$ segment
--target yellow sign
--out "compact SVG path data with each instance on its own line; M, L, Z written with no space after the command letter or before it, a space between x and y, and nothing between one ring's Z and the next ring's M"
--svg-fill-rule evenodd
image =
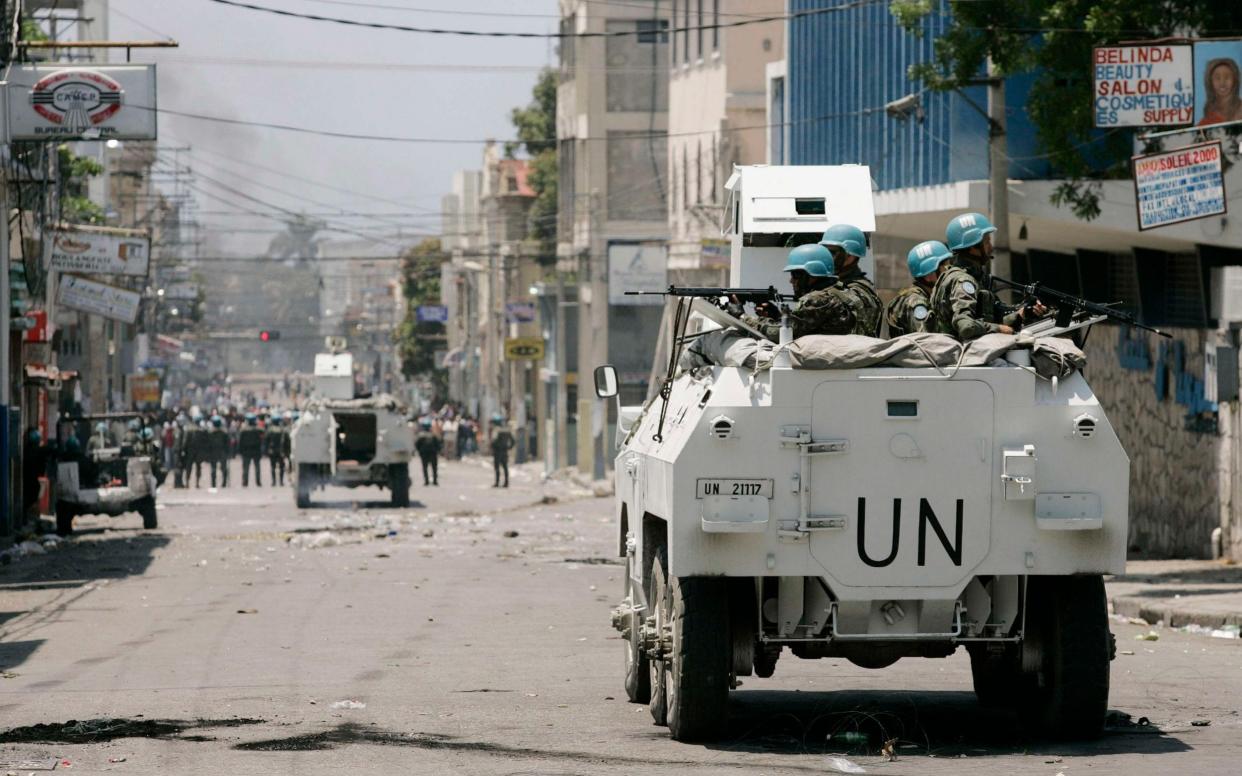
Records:
M516 337L505 339L505 358L510 361L527 360L537 361L543 359L545 354L545 340L540 337Z

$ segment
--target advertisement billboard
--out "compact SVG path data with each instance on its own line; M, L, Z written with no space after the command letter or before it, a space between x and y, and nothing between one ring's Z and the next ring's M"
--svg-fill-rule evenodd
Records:
M1223 151L1221 142L1210 142L1161 153L1132 157L1139 230L1144 230L1227 213L1227 207L1223 175Z
M610 243L607 251L608 263L609 305L641 305L660 306L664 304L665 298L657 295L643 296L626 296L626 291L666 291L668 287L667 270L667 247L662 243Z
M9 71L8 105L10 134L12 140L108 140L157 140L155 65L14 64Z
M1204 126L1242 120L1242 97L1240 91L1242 56L1242 39L1201 41L1194 45L1194 83L1196 88L1194 106L1194 123L1198 126Z
M150 240L146 235L128 230L75 229L52 231L50 240L45 241L47 254L46 267L64 272L87 274L116 274L144 276L148 273L150 250Z
M1191 45L1148 44L1096 47L1093 52L1094 106L1094 126L1103 127L1168 125L1173 126L1193 123L1195 94L1194 51Z
M132 324L136 319L141 299L138 293L97 282L75 275L61 277L57 301L66 308L89 313L97 314L110 319Z

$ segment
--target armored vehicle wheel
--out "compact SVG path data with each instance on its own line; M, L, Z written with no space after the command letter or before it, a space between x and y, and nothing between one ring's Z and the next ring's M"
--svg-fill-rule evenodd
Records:
M1027 601L1027 638L1034 638L1040 654L1040 668L1023 707L1031 722L1046 735L1060 739L1095 739L1102 734L1109 692L1110 640L1104 584L1101 575L1064 577L1032 577L1029 582Z
M659 661L666 721L673 739L680 741L707 741L719 738L727 731L729 678L732 658L728 624L728 601L725 578L667 577L667 587L662 587L658 598L653 587L652 605L657 611L657 624L667 626L658 630L664 659ZM652 582L666 578L663 554L655 562L660 566L658 575L653 569ZM657 689L653 683L653 709Z
M1007 648L1001 653L989 652L983 643L968 646L970 658L974 691L981 705L988 707L1014 706L1021 699L1021 689L1028 677L1022 673L1020 652Z
M668 643L668 625L670 614L665 567L667 563L665 551L660 547L652 564L648 579L649 602L651 627L656 637L657 649L664 650ZM649 710L656 725L667 725L666 673L664 659L647 659L648 670Z
M158 528L157 508L154 498L150 498L145 500L138 505L138 510L143 522L143 528L147 530Z
M409 506L409 498L410 476L407 464L394 464L389 467L389 486L391 493L391 502L393 507L403 508Z
M59 536L70 536L73 532L73 521L75 514L71 506L62 502L58 502L56 506L56 531Z
M646 610L640 614L636 612L631 615L631 620L625 646L625 691L630 703L648 703L651 698L651 681L650 666L642 641L642 624ZM636 556L631 553L628 557L624 585L623 604L632 606L635 602L632 587L632 577L637 560Z
M314 486L312 470L310 466L303 464L298 464L296 476L296 506L299 508L309 508L311 492Z

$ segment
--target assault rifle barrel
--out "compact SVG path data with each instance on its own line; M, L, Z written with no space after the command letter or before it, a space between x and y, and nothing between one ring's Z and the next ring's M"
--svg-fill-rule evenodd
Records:
M624 295L657 295L685 297L711 298L725 296L735 296L744 301L762 301L767 300L776 301L793 299L792 295L779 293L773 286L765 288L682 287L670 286L664 291L626 291Z
M1052 302L1060 309L1077 310L1094 315L1100 315L1132 327L1152 332L1167 339L1173 336L1156 328L1142 323L1132 314L1115 308L1106 304L1099 303L1048 287L1039 282L1023 284L993 275L992 280L1010 288L1021 291L1026 298L1036 298Z

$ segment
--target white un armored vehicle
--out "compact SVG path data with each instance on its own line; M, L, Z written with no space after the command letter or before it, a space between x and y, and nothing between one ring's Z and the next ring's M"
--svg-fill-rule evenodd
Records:
M777 349L708 329L739 322L702 300L677 299L672 349L716 346L716 366L683 358L664 390L641 408L619 408L616 472L617 550L627 561L626 587L613 621L626 639L626 692L632 702L649 702L652 715L678 740L707 740L727 734L727 697L742 676L770 677L783 652L805 659L833 657L878 670L906 657L944 658L964 646L970 655L975 690L982 703L1012 705L1030 728L1054 737L1091 737L1101 732L1107 706L1112 651L1102 575L1125 570L1129 461L1088 383L1074 367L1052 372L1035 368L1048 353L1080 352L1069 339L1037 336L1063 334L1102 319L1066 305L1064 318L1037 322L1023 336L990 335L967 349L941 335L911 335L919 345L857 337L811 337ZM731 285L744 288L789 287L781 271L790 239L840 222L875 231L867 167L740 167L731 178ZM816 358L802 343L806 339L843 343L845 353ZM607 365L596 370L597 395L615 396L616 372ZM896 348L902 357L877 357Z
M329 484L350 487L375 485L389 489L393 507L409 506L409 463L413 449L414 435L404 407L392 396L355 397L352 355L341 352L342 343L332 342L331 352L316 355L314 380L315 392L291 430L291 458L297 507L309 507L312 491Z

